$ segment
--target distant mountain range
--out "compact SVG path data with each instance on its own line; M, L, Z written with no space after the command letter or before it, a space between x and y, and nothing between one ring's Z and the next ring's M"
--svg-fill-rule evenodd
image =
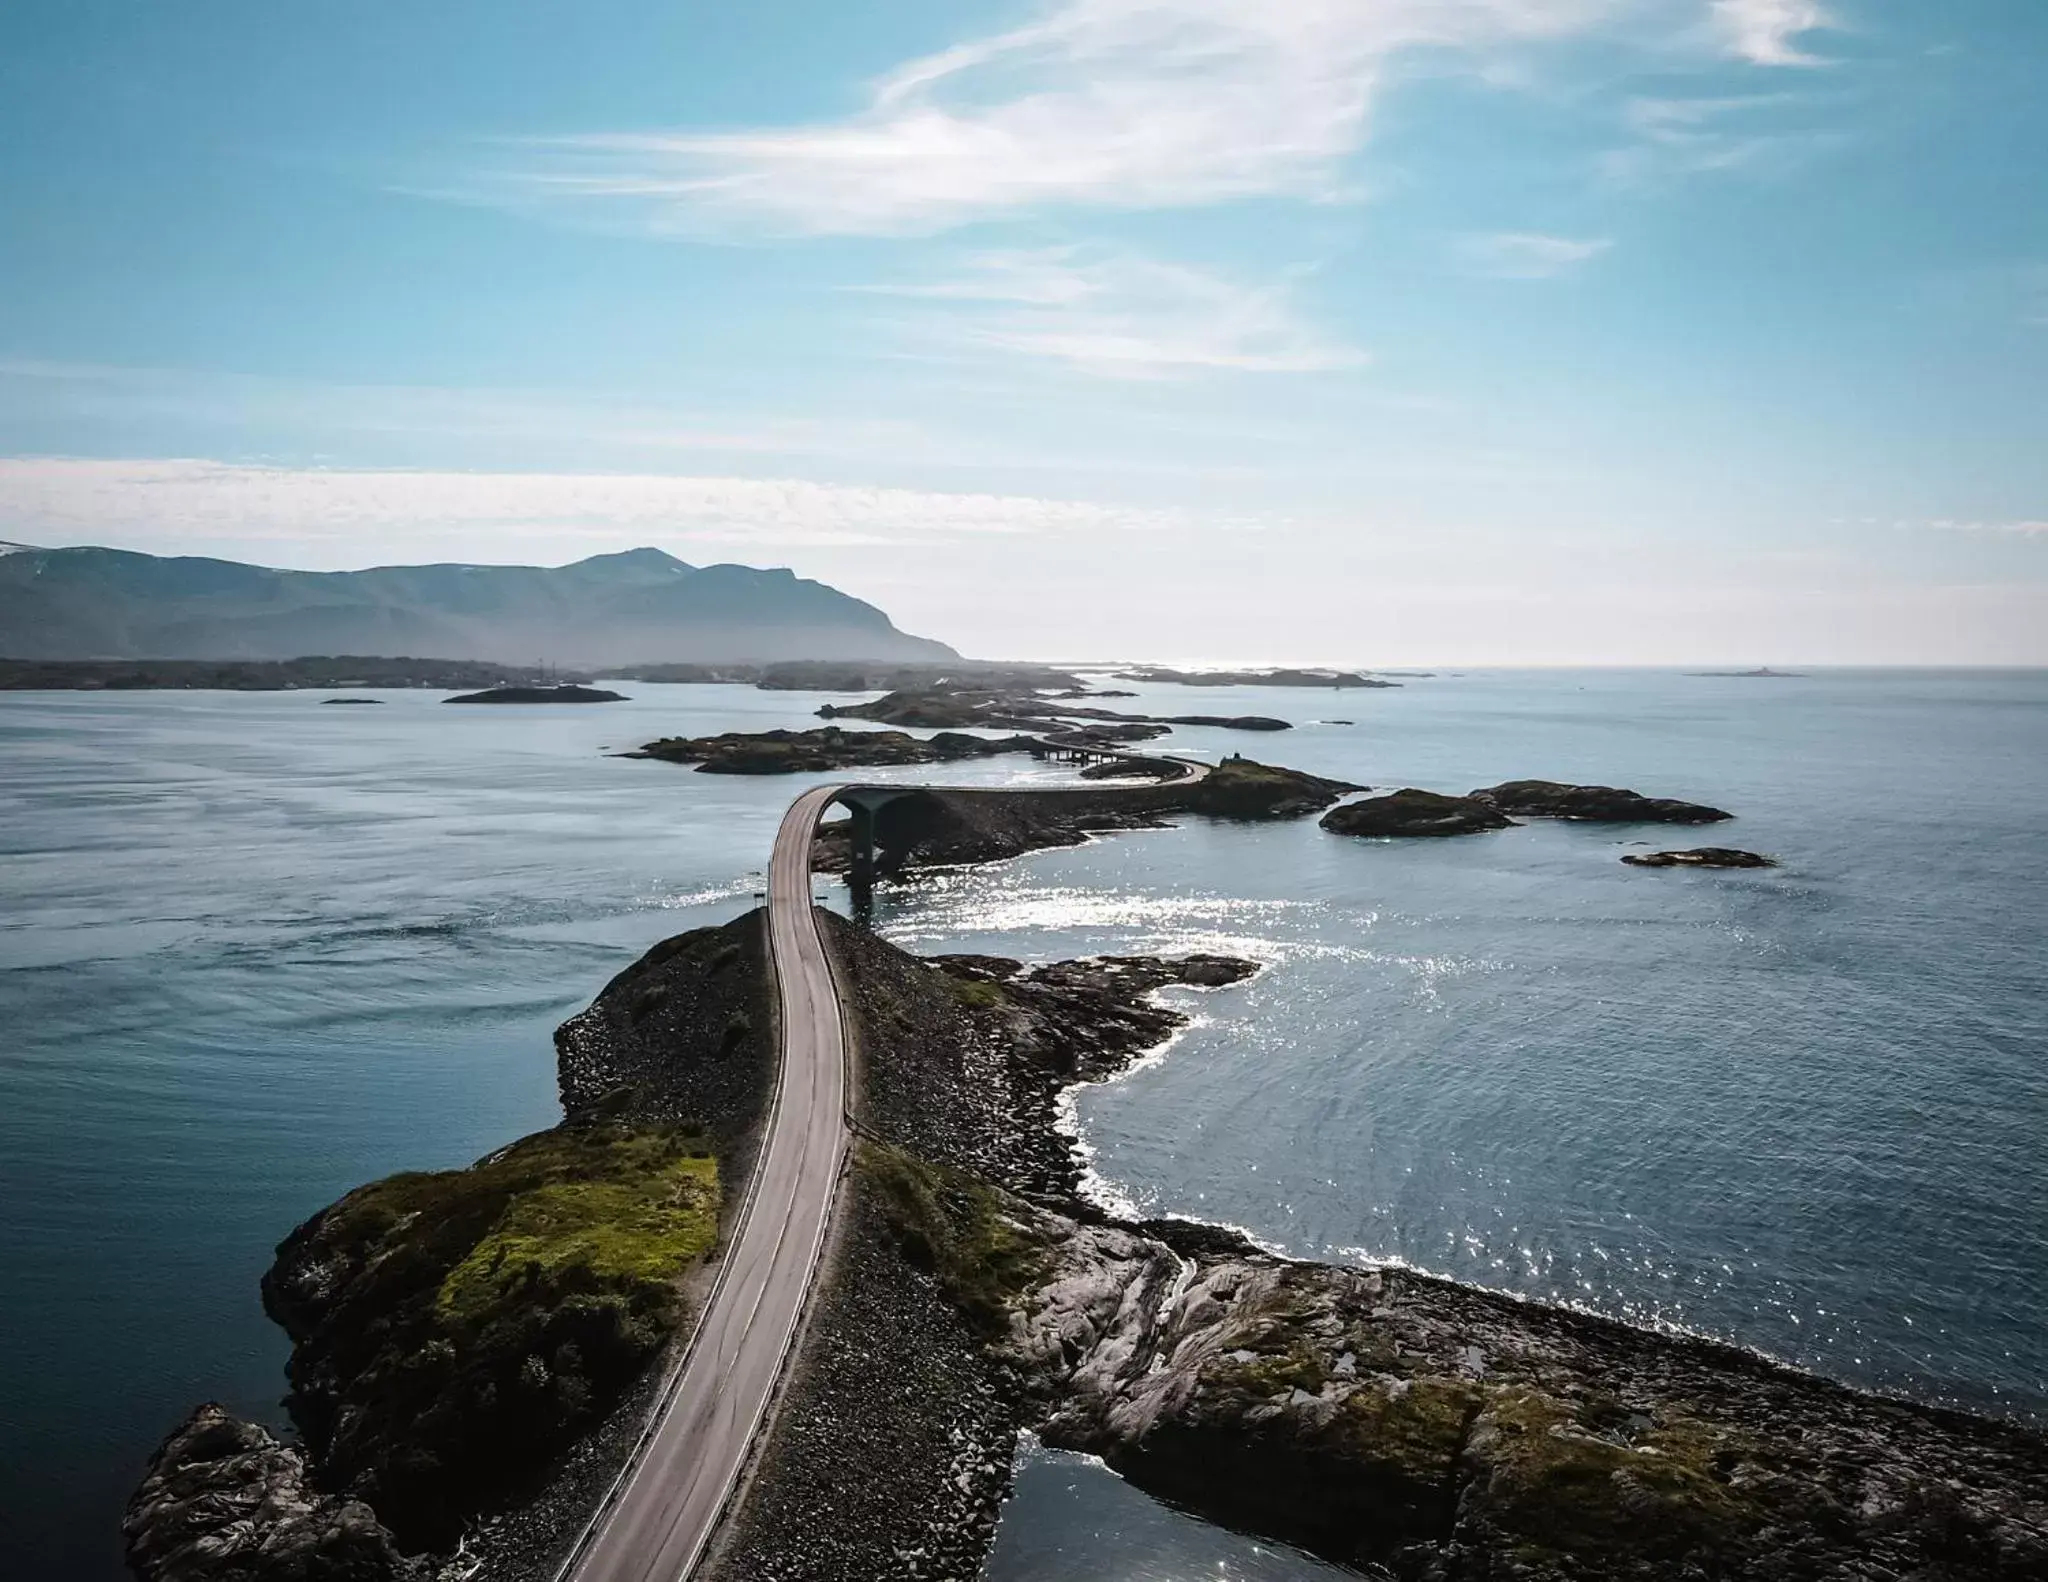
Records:
M572 667L698 661L859 660L944 661L959 657L945 644L903 633L876 607L792 572L723 564L696 568L652 547L608 554L553 568L443 564L324 573L273 569L218 559L159 556L105 548L45 549L0 544L0 656L19 659L285 659L314 654L355 654L526 663L541 659Z

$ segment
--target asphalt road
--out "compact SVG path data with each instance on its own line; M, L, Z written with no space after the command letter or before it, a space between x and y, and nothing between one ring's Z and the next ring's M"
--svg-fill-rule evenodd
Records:
M778 1078L762 1151L717 1278L679 1370L670 1382L638 1451L558 1576L578 1582L686 1582L709 1545L768 1412L816 1273L850 1139L846 1123L844 1024L829 961L815 915L810 864L814 830L827 808L847 786L825 785L806 792L790 806L778 830L769 868L768 917L782 1040ZM1190 763L1183 779L1201 777L1208 767Z
M782 1059L765 1142L720 1273L665 1406L636 1462L568 1573L582 1582L679 1582L690 1575L710 1540L772 1398L818 1262L846 1151L844 1026L825 948L813 912L810 861L814 827L839 788L825 785L800 796L782 820L770 862L768 896L770 940L779 1000Z

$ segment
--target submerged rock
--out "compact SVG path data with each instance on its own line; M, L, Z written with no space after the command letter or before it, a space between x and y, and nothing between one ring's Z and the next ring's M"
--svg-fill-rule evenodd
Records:
M278 1442L268 1431L208 1402L171 1433L152 1458L145 1479L131 1499L121 1527L129 1566L145 1582L426 1582L428 1566L403 1555L367 1504L314 1490L302 1452Z
M1624 855L1620 861L1631 866L1659 868L1680 866L1753 869L1778 867L1776 859L1740 849L1706 847L1702 848Z
M1674 799L1645 797L1632 790L1605 786L1575 785L1539 780L1520 780L1472 791L1470 797L1509 815L1595 822L1654 822L1695 824L1728 820L1734 815L1718 809Z
M1334 807L1320 821L1321 827L1339 834L1367 837L1460 835L1513 827L1514 821L1484 802L1411 788Z

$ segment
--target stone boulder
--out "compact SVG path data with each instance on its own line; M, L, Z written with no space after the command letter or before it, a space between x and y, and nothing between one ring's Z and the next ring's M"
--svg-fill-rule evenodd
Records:
M279 1442L267 1431L211 1403L201 1406L167 1438L151 1460L145 1480L130 1501L122 1526L129 1566L145 1582L427 1582L426 1564L404 1556L366 1503L320 1493L311 1486L303 1453Z

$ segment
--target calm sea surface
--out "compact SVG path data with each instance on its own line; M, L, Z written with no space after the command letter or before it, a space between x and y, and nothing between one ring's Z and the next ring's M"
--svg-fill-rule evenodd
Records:
M1542 825L1438 844L1349 842L1302 824L1132 834L893 891L876 926L912 950L987 949L1038 959L1101 950L1233 949L1270 964L1249 986L1188 999L1197 1023L1158 1058L1076 1102L1104 1196L1235 1224L1288 1251L1339 1260L1391 1259L1529 1295L1727 1337L1843 1379L2037 1421L2048 1416L2048 953L2048 675L1839 672L1786 681L1553 672L1446 675L1379 693L1158 691L1121 707L1282 714L1300 727L1277 739L1179 731L1176 747L1209 757L1234 749L1376 785L1462 790L1514 776L1597 780L1718 803L1742 816L1706 837L1779 855L1777 873L1632 871L1616 858L1655 831ZM804 724L820 696L635 684L633 702L595 709L445 709L434 694L390 693L383 708L322 708L315 694L0 694L0 1501L21 1575L107 1582L121 1575L116 1517L150 1447L196 1401L212 1397L276 1423L285 1345L261 1314L255 1284L281 1234L350 1186L393 1169L458 1165L556 1118L550 1030L652 941L751 907L777 817L808 778L732 779L602 755L664 733ZM1322 1579L1329 1569L1159 1507L1086 1460L1029 1451L990 1571L993 1582ZM1000 760L947 778L1015 783L1039 773Z

